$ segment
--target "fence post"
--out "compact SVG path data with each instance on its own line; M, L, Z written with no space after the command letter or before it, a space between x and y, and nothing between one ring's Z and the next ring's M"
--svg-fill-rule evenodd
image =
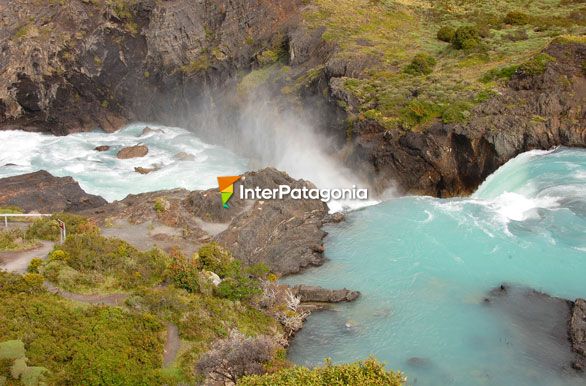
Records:
M7 216L4 216L5 228L8 228Z

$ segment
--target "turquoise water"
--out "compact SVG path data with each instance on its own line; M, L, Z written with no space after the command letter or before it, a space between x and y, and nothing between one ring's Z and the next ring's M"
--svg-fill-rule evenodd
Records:
M534 151L522 154L491 175L472 197L456 199L438 199L427 197L403 197L350 213L345 223L330 227L326 243L328 262L323 266L284 280L289 283L300 282L334 288L344 287L361 290L363 296L355 303L336 306L333 310L313 314L292 344L289 357L297 363L313 365L330 356L336 363L362 359L372 354L386 362L389 368L402 369L411 385L585 385L586 380L569 371L560 371L560 363L568 361L567 347L537 340L519 321L482 302L488 291L504 282L527 286L564 298L586 297L586 150L558 149L551 152Z

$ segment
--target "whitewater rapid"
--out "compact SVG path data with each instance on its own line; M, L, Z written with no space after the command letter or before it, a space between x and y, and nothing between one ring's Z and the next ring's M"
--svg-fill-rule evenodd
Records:
M586 296L586 150L561 148L548 151L533 151L522 154L504 165L487 179L471 197L447 199L427 197L401 197L350 213L345 222L327 227L326 250L327 262L323 266L286 279L286 284L304 283L333 288L345 287L361 291L362 295L355 303L337 306L334 310L313 314L290 347L290 358L298 363L313 365L330 356L336 362L352 361L375 355L391 368L404 370L411 385L513 385L518 386L585 385L586 379L567 369L572 354L565 338L552 343L546 333L545 338L496 307L487 307L483 300L492 289L506 283L531 288L569 300ZM536 325L553 317L547 309L532 320ZM526 306L522 303L515 308L522 314Z
M195 189L208 189L217 187L216 176L239 175L254 168L273 167L286 172L295 178L302 178L312 182L319 188L351 188L355 185L362 187L350 171L342 167L319 146L312 148L311 139L315 139L308 129L299 130L298 141L282 135L283 141L290 141L289 146L280 143L272 157L265 155L259 159L257 154L244 155L235 153L225 147L204 142L192 132L182 128L136 122L114 133L97 132L79 133L62 136L20 131L0 131L0 178L18 175L44 169L56 176L72 176L86 192L101 196L110 202L123 199L126 195L176 188ZM331 212L346 210L377 204L377 200L371 198L367 200L331 200L328 204ZM121 148L138 144L145 145L150 149L145 157L127 159L119 159L115 156ZM136 167L157 169L147 174L140 174L135 171ZM95 151L96 146L110 146L106 152ZM145 127L152 129L143 135ZM280 126L273 128L278 131Z

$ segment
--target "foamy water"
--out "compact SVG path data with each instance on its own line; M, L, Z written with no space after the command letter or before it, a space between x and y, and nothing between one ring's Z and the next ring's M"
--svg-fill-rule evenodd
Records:
M292 344L289 357L296 362L313 365L330 356L336 362L354 361L374 354L391 368L404 370L411 385L456 385L460 386L503 385L528 386L585 385L586 378L566 369L572 356L563 338L556 340L550 337L545 323L555 316L547 309L536 311L531 323L541 329L536 335L514 316L496 307L488 307L482 302L488 291L504 282L530 287L562 298L573 299L586 296L586 149L559 149L549 152L528 152L512 160L497 171L469 198L439 199L428 197L403 197L350 213L345 223L329 227L326 242L326 265L289 278L285 282L313 284L331 288L345 287L360 290L362 295L357 302L336 306L334 311L313 314ZM522 315L526 306L519 298L512 306Z
M126 195L172 188L205 189L217 186L216 176L221 175L237 175L247 170L247 160L222 147L204 143L186 129L137 123L111 134L99 132L72 134L64 137L18 131L0 131L0 165L15 164L15 166L0 166L0 177L12 176L43 169L57 176L72 176L86 192L99 195L110 201L123 199ZM150 152L144 157L121 160L116 157L117 152L123 147L136 145L143 144L148 146ZM160 169L145 175L135 172L134 167L158 168ZM180 160L175 157L180 151L192 155L192 160ZM110 150L103 152L94 151L99 144L111 146ZM141 135L146 126L161 131Z

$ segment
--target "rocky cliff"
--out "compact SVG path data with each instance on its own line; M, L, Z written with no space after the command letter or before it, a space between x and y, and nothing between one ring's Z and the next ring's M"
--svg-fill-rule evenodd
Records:
M222 87L236 72L249 69L262 48L283 44L282 37L296 15L297 1L246 0L242 1L193 1L182 0L166 1L144 0L139 1L109 0L104 2L75 0L43 2L20 0L0 3L0 128L48 131L59 135L99 128L108 131L118 130L127 120L148 120L173 121L180 112L185 112L211 89Z
M373 2L364 0L265 1L137 1L111 0L104 2L73 0L43 4L21 0L1 5L0 38L0 128L48 131L59 135L98 127L111 132L129 120L152 120L170 124L188 124L209 119L231 129L233 134L201 132L206 139L220 141L223 134L231 140L239 129L238 111L243 109L241 97L253 95L258 87L270 91L271 103L287 106L300 116L316 115L319 129L335 139L332 152L382 190L394 181L403 192L441 196L469 194L493 171L516 154L530 149L585 145L586 112L585 48L586 8L578 2L559 4L540 0L523 9L512 3L498 0L489 13L477 3L441 2ZM436 37L438 30L466 23L472 38L467 49Z

